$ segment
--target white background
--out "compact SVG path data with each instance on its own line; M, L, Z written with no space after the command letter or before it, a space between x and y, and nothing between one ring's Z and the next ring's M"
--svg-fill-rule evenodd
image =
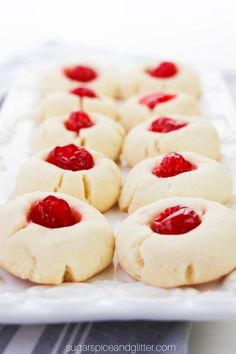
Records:
M236 61L236 7L235 0L148 0L28 0L0 0L0 60L10 55L52 39L64 40L102 47L114 48L123 52L152 54L165 58L179 58L185 61L201 63L228 68L234 68Z
M51 40L59 40L74 42L84 45L113 49L122 53L153 55L164 59L173 58L191 63L221 68L228 71L232 70L236 71L236 0L219 1L215 0L118 0L31 0L0 0L0 62L6 61L9 57L35 47ZM235 352L236 344L235 334L236 324L232 323L194 324L190 342L190 354L231 354Z

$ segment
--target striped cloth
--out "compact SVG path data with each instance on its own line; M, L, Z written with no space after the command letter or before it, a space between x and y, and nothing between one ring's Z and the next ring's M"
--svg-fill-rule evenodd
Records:
M22 326L13 325L0 327L0 354L56 354L79 353L133 353L163 353L188 354L188 339L191 327L190 324L181 322L126 321L128 322L110 322L69 324Z

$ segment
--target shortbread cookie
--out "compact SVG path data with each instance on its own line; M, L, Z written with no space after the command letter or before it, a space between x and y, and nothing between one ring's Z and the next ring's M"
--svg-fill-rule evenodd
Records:
M120 96L124 98L130 97L132 95L149 90L172 90L186 93L196 98L199 98L201 91L200 83L198 78L195 72L191 69L184 65L178 63L168 62L160 62L153 65L144 65L132 70L125 75L121 81L120 86Z
M63 282L73 282L84 281L104 269L112 262L114 249L114 239L112 229L103 215L93 207L79 200L64 194L36 192L19 197L0 209L0 265L13 275L41 284L59 284Z
M230 175L226 168L220 163L192 152L186 152L180 153L173 152L164 156L162 155L157 157L146 159L137 164L130 172L124 185L120 199L120 207L122 211L127 211L130 213L141 207L159 200L170 197L196 197L203 198L221 203L228 202L232 194L232 180Z
M46 72L42 80L41 85L41 90L43 97L55 91L62 91L67 92L81 85L85 86L94 90L98 93L106 95L112 97L116 97L117 95L118 86L117 79L114 73L108 69L103 68L99 65L83 63L73 63L75 64L70 64L59 67L54 67Z
M39 110L39 114L38 116L41 121L54 117L66 115L75 110L83 110L87 112L92 112L101 113L106 115L116 120L117 120L119 116L117 107L115 101L109 97L102 95L97 94L94 90L87 88L83 86L80 86L68 92L53 92L47 96L42 99Z
M124 135L124 131L121 125L108 117L97 113L92 113L89 115L82 111L74 111L68 116L58 117L52 118L46 121L39 126L34 134L32 143L35 151L37 151L51 146L64 145L72 143L76 145L83 145L84 147L93 149L105 155L105 156L114 160L118 159L122 146Z
M174 151L192 151L217 160L220 156L220 141L216 130L207 119L196 117L176 115L170 115L172 116L165 117L159 116L149 120L133 128L128 134L124 142L123 153L124 158L128 166L132 167L143 159Z
M131 276L148 284L160 287L173 287L208 282L219 278L231 272L236 266L236 215L234 211L218 203L197 198L170 198L153 203L139 209L128 217L121 225L117 237L117 251L120 264Z
M17 194L20 195L35 191L59 192L68 194L79 199L87 202L102 212L106 211L116 203L120 193L121 185L121 173L117 165L111 160L105 157L96 151L90 150L70 144L66 146L53 148L52 150L48 149L37 154L28 160L22 167L18 175L16 187Z
M155 114L155 115L178 114L198 116L201 116L201 110L197 101L193 97L183 93L165 92L160 92L154 91L154 92L136 95L131 97L124 102L121 106L120 113L120 121L124 128L128 131L135 126L145 121Z

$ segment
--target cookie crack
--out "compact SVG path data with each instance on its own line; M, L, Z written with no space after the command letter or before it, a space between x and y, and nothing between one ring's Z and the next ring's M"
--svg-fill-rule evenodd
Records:
M136 185L133 190L131 194L129 199L129 203L125 211L127 212L128 211L129 213L132 208L133 210L133 206L135 205L135 202L134 202L136 198L137 193L139 193L139 189L138 185Z
M31 263L31 266L29 270L28 274L26 278L33 279L34 279L34 274L37 267L37 260L35 256L27 249Z
M139 266L139 267L141 270L144 266L144 260L141 255L141 253L139 247L137 249L136 257L136 261Z
M26 228L27 224L25 223L17 226L16 227L9 235L9 237L8 237L4 240L2 241L0 245L1 247L5 245L11 236L12 237L16 235L14 234L16 234L25 228Z
M132 247L133 249L134 247L134 255L137 269L136 269L134 274L137 279L140 280L142 275L141 272L145 265L145 262L142 256L141 255L141 248L144 243L152 236L152 233L150 233L143 237L142 240L137 241Z
M144 151L144 157L145 159L149 157L149 147L147 146L145 146Z
M57 185L54 187L53 192L59 192L57 191L61 188L64 178L64 173L62 173L59 178Z
M144 152L144 157L147 158L151 157L152 156L156 156L160 154L160 143L158 139L154 139L149 142L148 143L145 147Z
M19 232L25 228L26 228L27 224L25 223L20 225L19 225L10 233L10 237L15 235L15 234Z
M87 202L87 203L91 203L91 195L89 181L86 175L83 175L82 179L84 190L84 197Z
M128 212L131 207L133 202L134 196L137 190L137 186L135 185L132 190L129 194L128 198L123 186L123 191L122 189L120 199L119 201L119 205L122 212Z
M155 148L158 154L160 154L160 142L161 141L157 140L155 142Z
M66 265L64 271L64 273L62 277L62 282L73 282L74 280L72 269L70 266Z
M82 146L86 146L87 144L87 139L85 137L79 136L80 138L80 145Z
M186 267L185 272L185 276L186 282L191 284L193 282L194 276L194 268L193 264L190 264Z

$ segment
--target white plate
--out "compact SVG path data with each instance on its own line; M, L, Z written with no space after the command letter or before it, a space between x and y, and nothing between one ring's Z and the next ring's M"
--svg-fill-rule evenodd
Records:
M87 282L74 284L64 284L60 286L39 286L18 279L0 270L0 322L11 323L44 323L74 321L118 320L133 319L177 320L209 320L236 319L236 272L231 273L228 277L205 285L172 289L168 290L151 287L133 280L114 262L113 266ZM63 59L76 57L89 58L119 68L123 68L142 62L143 58L124 57L113 53L105 53L83 51L82 53L71 46L52 46L31 58L32 66L27 65L27 69L23 71L14 84L2 108L0 119L0 199L1 204L14 197L14 185L17 172L22 163L30 154L30 139L31 133L35 126L35 116L39 99L38 92L38 82L42 68L45 64L58 58ZM236 113L226 85L220 73L208 70L204 72L200 70L204 92L203 103L203 108L219 131L222 141L223 161L228 167L232 173L236 171ZM125 215L114 209L106 214L115 229Z

